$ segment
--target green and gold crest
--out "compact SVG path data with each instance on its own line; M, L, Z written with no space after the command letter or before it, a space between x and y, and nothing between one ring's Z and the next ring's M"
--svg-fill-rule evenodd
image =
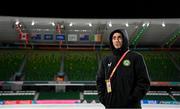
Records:
M127 59L123 61L123 65L126 66L130 66L131 63L130 60Z

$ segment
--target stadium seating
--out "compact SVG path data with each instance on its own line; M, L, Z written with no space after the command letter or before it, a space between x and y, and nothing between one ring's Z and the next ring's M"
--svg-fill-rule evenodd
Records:
M32 51L32 52L28 54L27 64L26 62L26 64L23 72L25 73L25 80L28 81L52 81L57 72L59 72L60 69L61 57L60 53L57 50L56 52L52 51Z
M60 100L61 98L61 100L65 99L63 100L67 99L71 100L69 99L80 99L80 97L79 92L73 92L69 91L71 92L55 92L57 93L53 92L40 92L38 99L38 100L42 100L46 99L51 100Z
M171 60L167 53L169 52L164 52L156 51L152 52L148 51L143 51L145 52L140 52L144 57L145 61L147 65L148 70L152 81L179 81L179 79L177 75L179 74L179 72L172 61Z
M170 93L168 93L165 91L149 91L143 99L144 100L152 100L165 101L174 101L169 94Z
M22 73L26 74L25 75L25 80L28 81L49 81L53 80L55 75L60 71L61 59L62 54L58 51L40 51L36 50L28 51L29 52L23 50L21 51L16 51L4 50L0 52L0 80L7 81L14 73L18 71L23 61L23 57L27 55L27 61L24 68ZM99 54L100 59L101 59L106 56L111 54L111 51L100 51L98 55L95 51L63 51L64 53L64 71L67 75L69 81L94 81L95 79L98 68L98 60L99 62L98 56ZM149 73L150 77L152 81L179 81L179 72L178 70L170 58L168 54L168 52L162 51L139 51L144 57ZM179 52L173 52L176 61L180 66L180 57Z
M180 102L180 96L174 96L175 99Z
M180 52L174 52L170 53L172 54L176 62L179 66L180 68Z
M95 80L96 72L97 74L98 65L98 61L96 55L96 53L92 51L92 52L77 51L75 52L71 51L70 53L70 51L65 53L64 66L65 74L66 72L70 81L90 81Z
M0 100L34 100L35 92L36 91L0 91Z
M6 81L10 80L10 76L11 78L16 71L17 73L19 69L23 60L24 54L20 52L22 51L15 51L11 50L13 51L7 50L1 50L0 53L0 81Z
M32 95L6 95L4 96L0 96L0 100L33 100L34 98L34 96Z
M143 100L153 100L166 101L173 101L173 100L170 96L166 95L165 96L159 95L148 95L144 97Z

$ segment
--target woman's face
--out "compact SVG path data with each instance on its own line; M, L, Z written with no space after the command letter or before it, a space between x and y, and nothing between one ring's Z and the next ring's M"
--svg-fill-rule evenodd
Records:
M121 48L123 43L122 36L122 34L118 33L114 33L112 37L112 41L113 45L116 49L119 48Z

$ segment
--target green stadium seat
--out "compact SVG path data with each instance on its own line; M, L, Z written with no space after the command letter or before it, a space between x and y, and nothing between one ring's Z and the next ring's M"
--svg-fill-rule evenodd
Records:
M40 92L38 99L39 100L64 100L69 99L67 100L74 99L80 99L80 95L79 92L73 92L69 91L71 92Z
M74 51L68 51L67 53L66 51L64 62L64 66L65 74L66 72L70 81L94 81L95 79L96 74L98 69L98 61L96 55L96 54L93 50L92 52L82 51L78 51L72 52Z
M11 77L16 73L14 72L18 72L21 65L23 61L24 55L25 54L20 51L14 50L16 51L11 50L13 51L7 50L1 50L0 53L0 70L1 68L0 73L0 81L8 81L10 80L10 76Z
M53 80L55 75L56 75L56 73L60 71L61 58L61 54L59 52L53 51L35 51L31 52L28 56L27 62L26 64L23 72L25 73L25 80L28 81L51 81Z

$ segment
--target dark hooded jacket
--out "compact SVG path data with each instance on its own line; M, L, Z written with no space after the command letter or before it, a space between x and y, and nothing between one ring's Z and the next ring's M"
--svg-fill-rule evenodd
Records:
M141 102L140 102L142 99L146 94L150 87L150 81L147 69L142 55L137 52L133 51L129 51L117 68L114 74L111 79L111 85L112 91L111 93L107 93L106 85L105 80L109 79L111 73L113 69L123 54L129 49L128 44L128 36L126 31L124 30L120 29L116 30L111 33L109 38L111 47L113 54L109 56L104 57L101 61L101 64L98 72L96 77L96 81L99 99L102 104L107 108L141 108ZM123 42L122 47L119 49L114 48L112 41L112 37L115 32L121 33Z

